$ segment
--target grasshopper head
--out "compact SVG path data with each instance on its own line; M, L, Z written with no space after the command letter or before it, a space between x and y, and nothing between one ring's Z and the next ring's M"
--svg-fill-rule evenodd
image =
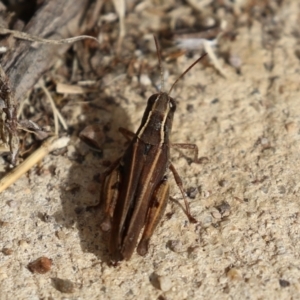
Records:
M176 104L174 99L164 92L160 92L152 95L148 100L147 106L144 114L142 120L140 127L137 134L139 138L148 144L155 145L164 143L168 142L169 137L169 133L171 130L174 113L176 109Z

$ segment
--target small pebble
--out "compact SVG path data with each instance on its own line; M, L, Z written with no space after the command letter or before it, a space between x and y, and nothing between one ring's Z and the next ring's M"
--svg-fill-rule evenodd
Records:
M228 181L224 179L223 179L218 182L219 186L224 187L226 187L228 185Z
M39 216L42 221L46 223L48 223L55 222L55 218L54 217L49 215L46 213L41 213Z
M206 198L210 197L211 193L211 191L203 191L203 197Z
M10 248L3 248L2 251L3 254L7 256L11 255L13 252L14 251Z
M65 232L64 232L61 230L57 231L56 230L55 235L56 235L58 239L63 240L67 239L66 238L66 236Z
M209 158L207 157L201 157L198 159L198 163L203 164L207 164L209 162Z
M46 257L41 257L28 264L28 269L33 273L45 274L46 273L51 270L52 264L52 260Z
M231 54L229 57L229 61L230 65L237 69L240 69L242 64L242 61L240 56L236 54Z
M190 187L186 190L188 191L186 192L188 197L191 199L195 199L198 192L198 189L194 187Z
M0 227L7 227L9 224L9 222L4 221L0 220Z
M281 185L276 188L278 188L278 192L281 194L285 194L286 193L286 189L285 186Z
M25 240L20 240L18 243L19 247L23 249L29 248L28 247L29 245L27 241Z
M192 112L194 111L194 105L193 104L189 104L186 106L186 110L191 113Z
M222 217L224 217L229 216L231 207L230 206L226 201L223 201L220 205L216 206L217 211L218 210Z
M231 268L227 273L227 277L232 280L240 280L242 279L242 275L241 277L239 270L235 268Z
M74 291L74 284L69 280L68 279L52 278L52 282L54 287L59 291L63 293L73 293Z
M285 128L286 130L289 134L293 134L297 133L298 129L298 127L296 122L289 122L285 124Z
M0 268L0 279L1 283L4 279L8 278L8 275L3 269L3 273L1 269Z
M290 282L286 280L282 279L279 279L279 283L281 287L289 287L290 286Z
M140 83L143 85L147 86L151 85L151 81L148 75L146 74L141 74L140 79Z
M77 158L77 153L74 145L68 145L67 150L68 148L68 153L67 155L69 159L74 160Z
M213 218L217 219L221 219L222 217L222 216L218 210L215 210L211 212L211 214L213 217Z
M169 277L167 276L158 276L157 278L159 285L160 289L164 292L165 292L169 291L172 287L172 283Z
M269 190L268 186L263 186L259 189L264 193L267 194Z
M177 253L182 252L182 242L179 240L170 240L168 243L169 248L174 252Z
M9 207L13 208L17 208L19 206L19 202L17 201L12 200L8 200L6 203Z
M202 218L202 226L203 228L207 228L207 227L211 226L212 221L212 217L209 215L208 217L208 215Z

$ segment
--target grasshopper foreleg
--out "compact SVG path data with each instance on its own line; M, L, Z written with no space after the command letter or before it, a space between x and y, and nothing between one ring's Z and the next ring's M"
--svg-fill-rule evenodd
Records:
M196 144L182 143L174 143L176 144L171 144L171 148L180 149L189 149L194 151L194 157L193 162L198 163L199 163L198 152L199 152L198 147Z

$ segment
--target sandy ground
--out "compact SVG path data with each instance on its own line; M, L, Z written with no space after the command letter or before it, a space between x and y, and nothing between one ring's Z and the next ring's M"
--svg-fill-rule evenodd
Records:
M271 50L262 45L263 28L261 23L254 20L252 26L236 28L238 35L227 46L230 52L238 55L241 60L240 74L219 57L227 77L221 76L212 65L199 64L177 85L172 95L178 102L172 133L172 142L197 143L200 157L208 157L200 164L192 163L183 154L172 150L172 160L183 180L185 189L196 190L195 197L189 200L192 213L198 220L198 224L190 224L180 206L173 201L169 202L166 212L151 241L149 252L144 258L135 253L131 259L114 267L108 265L107 239L99 229L100 220L97 212L85 210L87 206L97 203L100 186L93 178L105 170L102 164L103 160L113 160L123 153L125 140L116 132L119 125L134 130L138 127L148 97L156 90L150 85L144 87L145 92L141 94L134 77L130 81L122 79L107 87L97 101L99 106L106 104L105 110L73 104L64 108L62 114L71 111L74 117L68 124L73 126L79 121L87 124L97 118L103 123L110 121L111 127L107 134L112 140L103 145L103 155L96 155L83 145L74 134L65 155L49 155L41 163L0 195L0 250L0 299L275 299L296 299L300 297L300 237L299 233L300 211L299 194L300 171L299 143L300 89L299 83L300 63L295 52L300 39L293 33L299 24L300 7L298 1L285 1L275 17L281 27L280 34ZM165 86L170 86L179 74L197 58L197 52L192 58L182 56L173 63L164 64L169 73ZM54 265L47 274L30 273L27 264L42 256L52 259ZM70 280L74 285L68 295L55 288L55 278ZM180 201L180 192L171 176L171 197ZM109 104L105 96L115 99ZM79 154L82 160L73 159ZM119 75L117 71L108 78ZM153 55L153 65L157 64Z

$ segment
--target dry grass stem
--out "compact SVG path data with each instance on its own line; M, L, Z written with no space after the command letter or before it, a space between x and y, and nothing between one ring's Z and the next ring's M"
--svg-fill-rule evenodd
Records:
M67 130L68 127L63 117L60 113L56 107L55 103L50 93L43 83L45 82L41 79L39 82L40 87L41 87L49 101L50 101L51 106L53 111L55 128L55 135L58 135L59 127L58 118L61 123L64 129Z
M212 61L212 62L214 66L220 73L220 74L226 78L227 76L225 70L222 66L213 50L211 41L207 40L204 40L203 44L205 52L206 52Z
M0 35L12 34L15 38L44 44L52 44L57 45L68 44L76 42L85 39L91 39L99 43L98 39L94 37L86 35L82 35L70 38L54 40L41 38L36 36L34 36L24 32L13 30L8 29L3 27L0 27Z
M57 83L56 86L56 92L62 94L84 94L86 91L86 89L82 87L77 85L73 85L61 83Z
M42 146L33 153L25 160L4 177L0 181L0 193L3 191L15 182L24 174L29 170L37 163L41 160L48 154L53 151L57 149L65 147L69 141L69 137L63 137L59 139L56 137L52 137L43 142Z
M125 0L113 0L114 6L117 13L119 17L119 27L120 29L118 42L117 53L120 53L122 45L122 42L126 32L125 25L125 15L126 9Z

